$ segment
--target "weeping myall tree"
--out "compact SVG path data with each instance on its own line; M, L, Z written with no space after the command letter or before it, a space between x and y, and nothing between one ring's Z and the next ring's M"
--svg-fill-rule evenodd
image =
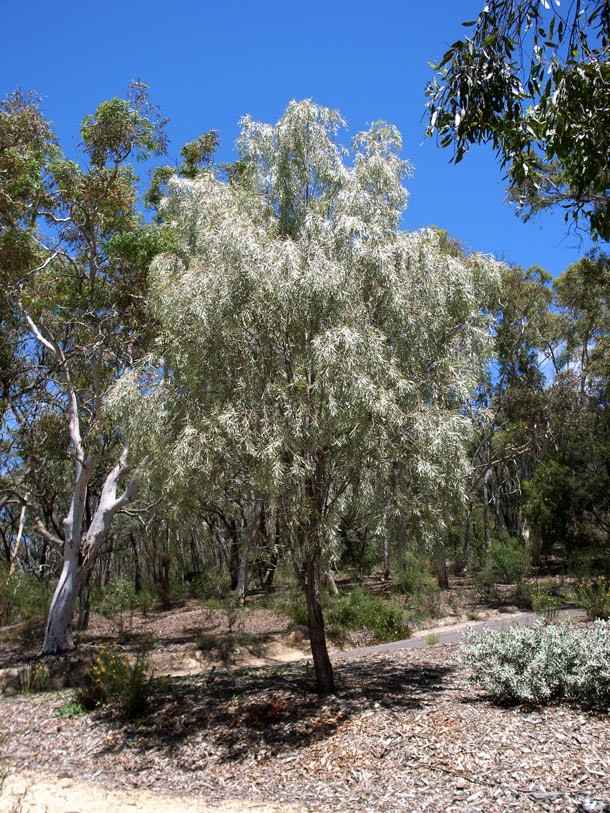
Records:
M497 279L497 263L480 255L460 260L444 250L442 238L433 229L406 235L398 225L408 197L402 183L410 167L399 157L401 138L395 127L380 122L354 137L351 150L343 149L336 137L344 123L339 114L309 101L291 102L276 126L242 119L238 161L224 181L210 169L193 180L173 179L161 212L178 234L179 250L156 258L151 271L153 308L160 325L159 354L118 383L113 400L126 419L132 451L156 458L170 488L198 489L216 500L239 489L272 506L304 589L317 687L322 692L334 691L333 673L327 650L320 593L321 576L336 547L338 524L356 488L361 511L367 506L372 527L382 525L387 511L377 498L389 484L398 511L403 494L411 506L413 482L421 483L425 512L431 513L430 494L462 491L467 466L463 444L470 428L461 408L478 381L488 346L488 321L482 307Z

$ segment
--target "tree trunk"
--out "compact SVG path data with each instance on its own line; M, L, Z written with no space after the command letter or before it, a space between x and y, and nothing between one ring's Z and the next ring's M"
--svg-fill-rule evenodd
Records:
M457 556L455 564L455 572L456 576L462 576L469 564L472 527L471 511L468 510L465 517L463 539L461 557Z
M160 601L162 609L166 610L171 607L171 561L169 552L165 551L160 554L160 563L158 581L158 588Z
M139 595L142 591L142 577L140 557L137 543L133 534L130 534L130 538L134 560L134 592Z
M436 571L438 584L440 589L448 590L450 585L449 584L449 578L447 565L446 558L439 556L436 562Z
M229 528L230 535L229 548L229 562L228 562L230 581L230 588L233 592L237 589L239 580L240 546L239 534L237 528L237 524L235 520L231 520Z
M308 622L310 641L316 679L316 688L320 694L335 693L334 675L327 649L323 613L320 598L320 561L319 552L311 551L304 567L304 583L308 614Z
M386 530L384 537L383 544L383 580L387 582L390 578L390 542L389 535Z
M239 555L239 564L237 576L237 582L235 592L241 604L245 603L247 593L248 581L248 543L245 539L242 543Z
M489 520L488 516L489 506L489 499L487 481L487 474L483 481L483 526L485 550L488 550L490 545Z
M90 585L91 573L89 572L83 576L79 595L79 611L78 615L77 628L80 632L88 629L90 613L90 604L91 590Z
M261 581L261 586L264 591L268 593L273 591L274 578L277 570L278 560L277 552L273 551L268 560L265 564L266 566Z
M43 655L56 655L71 650L74 646L72 632L72 620L74 608L80 585L80 575L78 542L66 541L64 548L64 562L61 574L52 599L48 616L43 647Z
M69 512L64 521L64 562L61 574L50 606L42 651L42 655L54 655L73 649L72 619L76 601L83 579L87 579L100 548L106 537L113 515L132 498L136 482L130 482L124 493L117 498L117 482L126 468L127 452L125 448L118 463L108 475L104 483L97 508L85 537L82 532L82 521L91 466L90 461L83 463L77 462L77 475Z
M17 535L13 550L9 557L10 562L9 569L9 577L14 574L24 530L26 513L26 505L24 504L21 509Z
M335 597L339 596L339 590L336 583L332 570L328 569L325 574L324 578L325 582L330 594Z

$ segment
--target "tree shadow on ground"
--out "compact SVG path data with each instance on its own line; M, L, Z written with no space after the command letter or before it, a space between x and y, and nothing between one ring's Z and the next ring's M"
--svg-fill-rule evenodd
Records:
M266 658L271 644L279 640L277 633L251 633L239 631L231 632L224 631L219 633L207 634L201 634L197 641L197 648L201 653L221 662L227 669L245 655L251 658Z
M331 736L353 717L372 709L399 710L417 710L434 701L436 695L446 690L448 679L454 670L450 667L409 666L383 659L337 664L336 677L339 690L336 696L321 698L313 692L313 678L310 667L299 664L284 665L280 668L263 668L235 671L214 671L206 676L193 676L160 680L155 683L150 707L153 711L134 724L127 725L106 718L109 724L122 734L107 751L116 752L124 749L176 751L198 736L204 736L206 752L214 754L215 760L222 762L240 761L263 752L268 756L305 747Z
M23 665L36 660L42 644L45 625L43 620L36 619L26 622L21 622L0 630L0 668L8 668Z

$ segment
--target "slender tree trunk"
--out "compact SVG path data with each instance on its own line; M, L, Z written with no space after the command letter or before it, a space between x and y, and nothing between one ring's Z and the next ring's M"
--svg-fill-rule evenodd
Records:
M483 482L483 527L485 547L486 551L490 545L489 520L488 516L489 510L489 498L487 482L487 475L486 475Z
M26 505L24 504L21 509L17 535L15 543L12 551L10 555L9 577L14 573L23 536L25 524L26 510Z
M233 591L237 590L239 578L240 550L240 544L239 533L237 528L237 524L235 520L230 520L229 560L228 562L230 581L230 589Z
M440 589L449 589L449 579L446 559L442 556L438 556L436 563L437 578L438 584Z
M307 606L310 641L318 692L322 694L335 693L334 673L327 649L323 614L320 598L320 558L319 551L312 550L309 554L304 566L304 583Z
M80 632L88 629L90 614L90 607L91 603L90 598L91 595L90 582L91 573L82 574L81 585L79 593L79 610L78 615L77 628Z
M468 510L466 514L463 539L462 554L461 560L456 563L456 575L462 576L469 563L472 528L471 510Z
M244 604L246 598L248 586L248 566L249 544L247 539L243 539L239 551L239 560L237 576L237 582L235 592L241 604ZM244 531L244 536L246 535L247 531Z
M239 543L238 555L237 580L235 588L235 592L240 603L244 604L246 597L248 588L249 558L251 543L251 536L256 535L256 527L255 523L249 522L250 517L242 519Z
M196 574L194 578L197 578L202 573L203 569L196 542L193 531L191 531L190 538L190 547L191 569L192 574Z
M339 596L339 590L336 583L332 570L330 568L325 572L324 580L329 591L332 596Z
M163 551L160 556L159 579L158 577L159 594L161 605L163 609L169 609L171 606L171 581L170 577L171 563L170 555L167 551Z
M389 535L386 530L383 541L383 580L387 582L390 578L390 542Z
M277 570L278 562L278 556L276 551L273 550L265 564L265 570L261 581L261 585L264 591L269 593L273 591L274 579Z
M137 542L132 532L130 536L131 545L134 559L134 592L137 594L141 593L142 589L142 576L140 558Z
M72 622L75 605L81 586L81 555L82 527L88 486L91 470L91 460L83 461L83 451L79 432L74 445L78 456L75 465L76 478L69 511L64 521L63 567L50 605L42 651L43 655L57 655L72 649L74 645L72 633Z

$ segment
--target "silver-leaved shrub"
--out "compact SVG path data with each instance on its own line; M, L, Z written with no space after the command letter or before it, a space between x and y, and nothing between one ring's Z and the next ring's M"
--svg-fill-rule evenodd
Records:
M471 671L472 680L497 700L540 704L564 700L597 706L608 706L610 702L610 621L599 621L584 627L573 627L565 624L547 625L539 624L533 627L512 627L499 631L478 633L474 632L467 633L463 659Z

